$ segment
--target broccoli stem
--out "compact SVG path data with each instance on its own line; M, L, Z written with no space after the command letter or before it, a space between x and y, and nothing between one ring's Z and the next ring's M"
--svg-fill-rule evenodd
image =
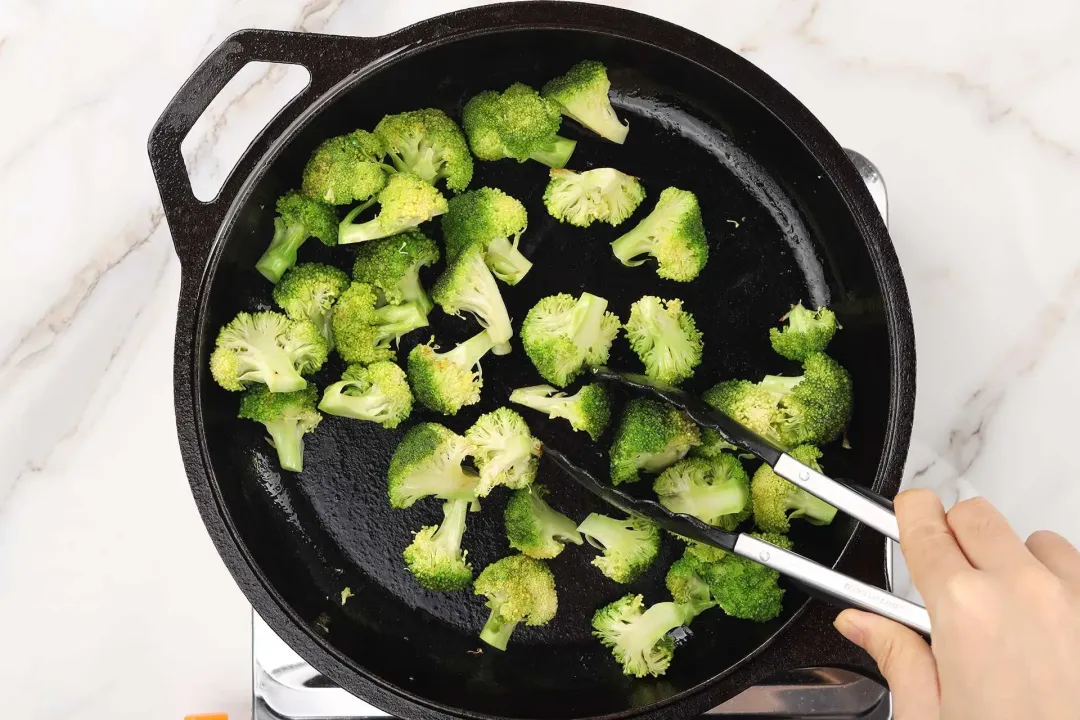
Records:
M396 151L388 153L395 168L398 172L408 172L418 176L427 183L434 185L440 175L440 171L444 163L441 157L435 151L429 143L411 137L407 144L415 147L399 155Z
M378 320L380 332L380 344L392 339L396 339L413 330L428 325L427 314L421 311L420 307L414 303L405 303L398 305L386 305L375 310L375 314Z
M403 275L397 286L403 301L409 303L414 303L426 316L434 308L434 304L419 280L419 265L412 268Z
M652 230L647 218L635 227L612 243L612 250L617 259L625 265L632 267L641 265L645 262L645 258L639 256L650 255L655 241Z
M829 525L835 517L837 509L824 501L797 487L797 492L793 493L794 497L789 500L788 505L793 511L788 517L802 517L812 524L817 525Z
M683 625L687 622L687 614L684 608L675 602L667 601L658 603L650 607L634 622L632 627L627 630L627 635L633 638L627 637L627 646L636 646L646 649L650 648L660 641L672 630Z
M344 217L339 225L338 244L347 244L379 239L396 233L398 231L385 232L378 216L364 223L354 223L353 221L359 214L372 206L378 201L374 197L354 208Z
M550 507L539 493L534 490L530 495L530 501L534 518L541 531L551 537L563 541L581 545L583 540L575 522L566 516Z
M547 385L539 385L535 386L525 387L514 389L509 397L510 402L522 405L547 414L553 417L565 417L564 413L566 406L572 400L562 393L558 393L554 387Z
M451 557L460 554L461 541L466 528L466 515L473 500L465 498L448 501L443 507L444 515L443 521L432 538L433 545L441 548Z
M303 453L304 449L303 434L295 418L285 417L264 424L270 436L269 443L276 449L281 469L300 473L303 469Z
M308 236L307 229L302 225L294 225L288 226L278 217L275 221L275 231L271 243L256 264L256 268L262 275L275 284L280 280L285 271L296 265L298 248L304 243Z
M571 329L571 336L574 343L580 347L590 349L596 344L600 336L604 316L608 303L606 299L584 292L576 303L572 314Z
M588 516L577 528L578 532L585 536L593 546L597 542L606 550L612 550L616 555L623 552L631 532L626 527L626 521L619 520L595 513Z
M748 493L744 487L734 480L718 485L714 485L706 489L692 490L687 498L687 505L693 510L689 513L703 518L716 518L727 515L738 513L745 509L749 500Z
M512 243L506 238L498 238L490 242L486 250L486 261L493 274L499 279L510 285L515 285L531 270L532 264L518 249L516 243Z
M465 368L470 369L478 364L482 357L493 348L494 344L488 332L484 331L461 343L444 355L447 360Z
M505 651L507 646L508 641L518 623L506 620L497 610L493 609L480 634L480 639L497 649Z
M289 356L283 349L278 346L275 339L266 337L250 338L252 345L259 350L258 354L261 361L266 367L266 378L265 383L270 391L276 393L293 392L307 388L307 381L300 375Z
M390 404L385 395L373 388L359 395L348 395L348 390L362 384L354 380L347 380L334 383L327 387L318 408L323 412L336 416L376 422L380 422L386 419Z
M553 141L529 154L529 158L552 168L562 168L566 165L576 146L576 141L556 135Z
M759 385L760 388L772 394L781 396L789 394L803 380L803 376L796 376L792 377L769 375L764 378Z

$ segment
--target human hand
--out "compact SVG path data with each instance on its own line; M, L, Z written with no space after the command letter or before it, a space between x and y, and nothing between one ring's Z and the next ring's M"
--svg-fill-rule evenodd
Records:
M979 497L959 503L946 514L938 497L928 490L911 490L899 494L895 501L901 548L912 578L927 607L932 622L932 647L913 631L881 616L855 610L844 610L834 622L841 634L870 653L891 687L895 720L1063 720L1080 718L1080 552L1059 535L1041 530L1022 542L1003 517L988 501Z

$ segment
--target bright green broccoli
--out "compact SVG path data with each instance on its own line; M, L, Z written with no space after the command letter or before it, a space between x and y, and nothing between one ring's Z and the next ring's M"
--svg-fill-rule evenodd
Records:
M253 314L242 312L220 330L209 363L213 379L226 390L239 391L257 383L265 384L271 392L291 392L304 389L308 382L301 376L316 372L325 362L328 355L327 344L316 326L307 320L293 320L280 313L267 311Z
M660 530L646 519L632 516L620 520L592 512L577 528L590 544L603 550L602 554L591 561L604 575L619 583L630 583L642 575L651 565L659 554L660 546Z
M318 409L327 414L379 423L386 429L396 428L412 411L413 397L404 372L394 362L380 361L367 366L356 364L348 366L339 382L333 383L326 388Z
M699 571L699 565L695 560L684 555L671 566L665 578L665 584L673 599L683 610L686 622L690 622L696 616L705 610L715 606L709 587Z
M495 345L493 354L504 355L512 351L509 342L513 332L507 309L493 275L487 266L484 254L478 246L462 249L458 256L448 263L446 268L433 287L432 297L447 314L460 315L464 312L471 313L487 331Z
M574 65L567 73L548 82L542 89L542 96L556 103L563 114L608 140L620 144L624 142L628 133L628 124L619 120L611 104L609 96L610 84L605 66L597 61L585 60Z
M711 428L702 428L701 433L701 444L692 449L690 453L692 456L708 458L714 458L722 453L730 451L739 451L738 447L728 442L715 430Z
M386 151L376 136L364 130L357 130L346 135L329 138L321 143L313 153L303 171L302 191L305 196L332 205L340 205L366 201L380 191L386 185L386 169L383 163Z
M708 524L731 531L751 515L750 481L737 456L729 453L721 453L716 459L694 458L685 458L664 470L655 481L653 487L661 504L670 511L695 517Z
M549 385L541 385L519 388L512 391L509 401L548 414L548 418L562 418L568 420L574 430L587 432L593 441L597 440L607 427L611 416L611 396L606 387L598 383L583 386L576 394L568 395Z
M464 406L474 404L479 401L483 378L478 366L483 356L492 349L493 343L487 331L481 332L444 353L438 353L432 344L419 344L410 351L407 361L407 372L410 384L417 400L426 407L447 415L454 415Z
M498 189L484 187L460 195L450 200L448 212L442 217L442 229L448 257L454 260L466 247L477 246L482 250L487 265L496 278L514 286L521 281L533 265L518 249L518 241L527 226L527 215L525 207L517 200Z
M360 244L353 267L353 278L358 282L369 284L376 288L383 301L392 304L414 303L427 315L434 306L420 281L419 274L421 268L433 265L441 258L437 244L419 230L413 229L390 237Z
M407 567L421 585L431 590L443 592L464 590L472 579L472 566L466 561L467 552L460 547L466 527L466 517L471 501L467 499L459 499L443 503L443 520L440 525L425 526L415 533L413 541L404 549L403 556Z
M629 319L625 327L626 334L632 348L644 365L647 376L668 384L677 385L693 376L694 369L701 363L703 349L702 336L691 313L683 309L681 299L663 300L654 296L645 296L632 305Z
M311 385L294 392L273 392L263 385L257 385L243 394L238 417L263 423L269 435L268 442L276 449L281 469L300 473L303 469L304 435L315 430L321 420L321 415L316 411L317 389Z
M298 250L309 237L316 237L326 246L335 246L338 242L338 223L333 208L326 204L306 197L295 191L290 191L279 198L276 205L277 216L274 221L274 234L270 244L256 264L256 270L273 283L278 283L284 272L296 264Z
M280 280L274 287L272 294L274 300L290 318L310 320L319 330L327 342L329 351L334 349L332 324L331 322L333 305L349 284L348 276L340 269L320 263L302 263L286 271Z
M558 220L579 227L587 227L595 221L605 222L613 226L619 225L629 217L645 198L645 191L638 179L612 168L597 168L583 172L561 169L552 169L543 199L549 214Z
M461 466L471 450L470 445L465 438L437 423L421 423L408 430L398 445L391 459L388 474L388 494L391 507L398 509L408 508L421 498L433 496L446 500L461 500L476 501L477 475Z
M472 446L472 456L480 474L480 481L477 494L481 497L486 497L495 486L503 485L512 489L524 488L532 483L537 473L541 444L532 434L524 419L514 410L504 407L480 416L466 432L465 436Z
M659 602L645 609L642 595L629 594L598 610L592 620L593 633L605 646L610 648L615 658L622 666L624 674L638 677L663 675L671 664L676 644L674 638L669 635L670 631L687 624L686 611L676 602Z
M474 584L474 594L485 596L491 613L480 634L480 639L498 650L505 650L509 639L517 625L522 622L530 626L546 625L557 613L558 601L553 574L543 562L527 556L518 554L503 558L487 566L478 576Z
M721 548L685 538L680 538L686 542L686 548L683 556L693 563L698 567L700 573L700 565L718 562L728 555L729 552Z
M610 455L611 480L615 484L640 481L640 472L659 473L688 454L690 449L700 443L700 430L690 419L676 409L654 400L637 397L629 401L616 429Z
M699 566L699 570L708 584L713 598L727 615L737 618L765 622L776 618L782 612L782 602L785 592L778 584L779 573L754 561L729 553L719 562ZM793 547L789 539L782 535L752 533L754 537L789 550Z
M832 310L822 307L815 311L805 308L799 302L781 320L787 323L782 329L770 328L769 334L772 347L780 355L791 360L804 361L812 354L823 352L840 327Z
M762 464L754 474L750 486L755 523L761 530L778 533L789 532L791 518L802 518L814 525L829 525L837 514L837 509L776 474L768 464ZM822 452L814 446L804 445L792 449L789 454L798 461L820 472L821 468L818 462Z
M531 557L542 559L554 558L561 553L567 541L579 545L584 543L574 521L550 507L545 498L548 493L547 489L538 483L533 483L530 487L516 490L512 493L504 512L505 529L511 547Z
M371 205L371 201L358 206L348 213L339 225L337 236L339 244L349 244L363 242L388 237L416 227L429 220L447 212L447 201L437 189L414 174L400 172L391 176L376 197L380 208L377 217L365 222L354 224L354 219Z
M542 298L528 312L521 326L520 335L526 353L544 379L561 388L569 384L589 366L601 365L607 362L611 345L621 326L619 319L615 314L607 311L608 301L585 291L579 298L563 293Z
M439 179L445 179L447 188L458 193L467 187L473 176L473 161L461 130L442 110L429 108L385 116L375 127L374 133L386 149L394 166L398 171L411 173L433 186Z
M492 161L511 157L521 162L531 159L553 168L561 168L566 164L574 150L577 142L557 135L561 125L561 112L555 104L541 97L533 88L517 82L502 93L490 90L482 92L469 100L462 109L462 122L473 154L480 160Z
M766 376L758 386L773 397L775 410L771 423L779 437L782 445L789 448L804 444L824 444L837 438L849 421L852 409L852 382L849 374L839 363L823 353L816 353L807 357L803 364L803 375L794 377Z
M708 245L697 198L692 192L670 187L661 192L655 209L632 229L612 243L612 250L617 259L626 266L637 266L645 262L645 256L652 256L657 262L657 275L662 278L683 282L693 281L705 266L708 259Z
M717 384L705 392L702 397L708 404L727 415L749 429L779 445L781 441L778 433L773 424L777 404L773 395L752 382L744 380L731 380Z
M338 353L348 363L370 364L374 362L394 359L392 344L411 331L428 325L427 316L416 303L378 306L378 295L374 287L365 283L353 282L340 296L333 312L332 325Z

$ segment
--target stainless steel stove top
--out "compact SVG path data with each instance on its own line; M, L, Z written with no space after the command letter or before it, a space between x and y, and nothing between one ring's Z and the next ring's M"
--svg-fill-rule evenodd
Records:
M793 670L749 689L707 713L704 717L773 718L805 718L817 720L892 720L891 697L885 688L860 674L843 669L820 667ZM297 655L253 611L253 720L372 720L391 717L336 686ZM848 149L849 155L861 175L887 224L888 220L888 201L884 179L876 166L861 154ZM893 546L886 540L885 553L887 580L892 581Z

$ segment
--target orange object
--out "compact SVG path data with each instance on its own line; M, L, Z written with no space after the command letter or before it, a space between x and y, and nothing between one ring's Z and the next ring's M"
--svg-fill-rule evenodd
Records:
M184 720L228 720L228 715L225 713L212 713L208 714L189 715L185 716Z

